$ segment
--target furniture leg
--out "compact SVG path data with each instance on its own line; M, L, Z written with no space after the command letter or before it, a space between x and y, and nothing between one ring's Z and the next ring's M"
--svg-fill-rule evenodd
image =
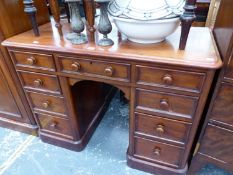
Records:
M67 16L68 23L70 23L70 11L67 3L64 2L65 11Z
M94 0L83 0L84 9L85 13L85 15L87 22L87 30L88 28L87 32L89 37L89 41L94 42L95 42L95 32L96 30L94 24L95 26L95 5Z
M50 8L56 24L54 25L56 26L58 30L60 35L64 35L62 33L62 26L60 22L60 11L59 6L57 0L49 0L49 2Z
M192 24L196 18L195 12L196 6L195 7L196 1L197 0L186 0L186 5L185 3L184 9L185 11L181 17L181 33L179 49L182 50L184 50L186 46L187 41L190 29Z
M34 5L33 0L24 0L23 2L25 6L24 11L26 13L29 15L31 22L34 34L36 35L34 36L38 36L40 35L39 32L38 25L36 19L36 12L37 10L35 6Z

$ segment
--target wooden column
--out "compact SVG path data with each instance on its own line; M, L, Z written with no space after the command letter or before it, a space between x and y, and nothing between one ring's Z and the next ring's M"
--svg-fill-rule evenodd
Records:
M49 0L49 3L52 14L55 21L55 26L56 26L58 30L60 35L62 35L62 26L60 22L60 9L58 3L58 1L56 0Z
M196 5L196 0L186 0L186 5L185 3L184 9L185 11L181 17L181 27L182 25L181 33L179 49L182 50L184 50L186 46L187 41L190 29L193 22L195 21L196 17L195 13Z
M65 9L67 17L68 23L70 23L70 11L67 3L63 1L63 2Z
M28 14L30 18L33 30L35 36L39 36L40 35L39 32L38 25L36 19L36 14L37 10L35 6L34 7L34 3L33 0L24 0L23 2L25 7L24 10L24 12Z
M94 0L83 0L84 9L87 22L87 27L88 37L89 41L94 42L95 42L95 29L96 31L95 26L95 4Z

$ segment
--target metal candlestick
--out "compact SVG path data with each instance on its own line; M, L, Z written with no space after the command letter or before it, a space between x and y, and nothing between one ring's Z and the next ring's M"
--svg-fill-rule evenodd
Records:
M84 27L84 22L82 21L79 8L80 8L80 4L78 3L82 0L65 0L66 3L67 1L70 10L71 22L71 28L73 32L66 35L66 38L71 41L72 44L82 44L87 43L87 39L86 35L82 34L83 30L84 32L85 25Z
M107 9L108 3L110 0L96 0L100 5L100 18L99 23L97 28L100 33L103 34L103 38L98 41L98 45L103 46L110 46L114 44L114 42L109 38L108 38L107 34L109 34L112 30L112 26L110 21L108 15Z

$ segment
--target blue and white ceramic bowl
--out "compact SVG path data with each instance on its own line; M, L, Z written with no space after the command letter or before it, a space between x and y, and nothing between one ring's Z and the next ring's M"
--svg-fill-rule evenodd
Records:
M130 41L141 43L155 43L163 41L167 36L171 34L176 30L180 23L179 17L183 12L183 8L185 4L185 0L126 0L113 0L109 3L108 10L120 32L127 36Z

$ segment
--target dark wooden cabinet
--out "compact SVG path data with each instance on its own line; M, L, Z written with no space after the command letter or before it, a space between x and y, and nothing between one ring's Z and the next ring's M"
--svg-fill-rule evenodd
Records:
M220 72L217 76L217 81L212 85L215 87L213 96L211 98L211 102L209 106L207 116L198 144L196 152L191 164L189 172L190 175L197 173L203 166L210 163L214 164L231 172L233 172L233 59L232 55L233 53L233 19L232 21L233 13L232 8L233 4L233 0L222 0L220 6L215 26L213 31L224 65Z
M1 126L28 133L31 134L36 134L38 128L34 119L30 108L27 101L24 93L17 76L12 63L10 60L9 55L4 47L0 46L0 124ZM31 29L31 25L27 15L22 11L24 10L23 1L6 0L2 0L0 3L0 42L10 37L28 30ZM35 0L39 10L37 16L39 24L43 24L49 21L47 9L46 4L43 3L43 0Z
M21 117L21 115L16 103L14 99L13 94L12 94L8 84L7 83L4 75L1 69L0 70L0 83L1 81L0 92L1 96L0 97L0 112L1 116L10 117L8 118L17 119L17 118L20 119Z

